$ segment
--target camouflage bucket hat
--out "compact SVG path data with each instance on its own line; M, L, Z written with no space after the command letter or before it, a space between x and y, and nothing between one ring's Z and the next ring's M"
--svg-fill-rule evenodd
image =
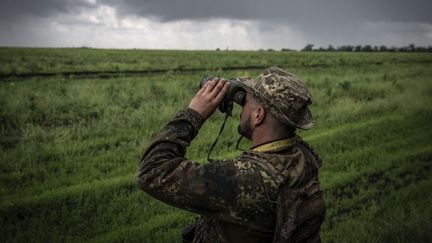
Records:
M308 105L312 104L311 95L301 80L294 75L278 67L269 67L255 79L247 78L239 78L240 83L246 91L252 95L277 119L290 126L306 130L312 128L313 124L312 114L308 108Z

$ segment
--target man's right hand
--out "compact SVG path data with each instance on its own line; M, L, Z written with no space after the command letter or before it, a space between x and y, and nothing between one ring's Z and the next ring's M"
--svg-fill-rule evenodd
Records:
M196 111L205 119L209 118L215 111L225 96L229 89L229 83L222 79L214 78L206 83L197 93L190 103L188 107Z

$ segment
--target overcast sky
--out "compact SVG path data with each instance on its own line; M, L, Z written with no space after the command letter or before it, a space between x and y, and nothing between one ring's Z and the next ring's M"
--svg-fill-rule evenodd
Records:
M397 46L404 46L411 44L426 46L432 45L432 0L426 0L203 0L37 0L0 0L0 46L74 47L85 46L103 48L187 49L265 49L272 48L277 50L283 48L300 49L309 43L325 47L330 44L336 46L347 44L363 44Z

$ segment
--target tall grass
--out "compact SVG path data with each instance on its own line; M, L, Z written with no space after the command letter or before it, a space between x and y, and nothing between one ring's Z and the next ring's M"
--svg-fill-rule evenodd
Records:
M194 52L37 49L18 49L0 48L1 73L6 73L15 68L16 72L55 72L71 70L113 70L117 64L120 70L155 68L175 69L180 63L184 69L199 67L208 70L195 72L169 72L139 77L126 76L108 79L50 77L0 81L0 209L1 221L0 240L5 241L114 241L179 242L178 232L186 224L192 221L195 215L163 204L139 191L134 184L133 177L139 159L150 140L164 124L180 110L186 107L198 88L198 81L207 74L224 77L256 76L261 70L249 69L224 72L217 67L277 64L295 73L304 79L313 96L314 130L300 133L322 156L324 164L320 176L328 208L326 220L322 228L323 239L327 242L427 242L431 236L429 194L432 150L430 143L432 71L428 62L432 59L430 55L381 53L372 55L362 54L336 53ZM204 164L208 151L225 116L217 111L204 125L187 152L187 157ZM240 153L234 149L237 136L237 128L240 109L235 107L233 117L229 120L213 155L220 158L234 157ZM59 64L50 68L52 61ZM241 146L248 147L246 140Z

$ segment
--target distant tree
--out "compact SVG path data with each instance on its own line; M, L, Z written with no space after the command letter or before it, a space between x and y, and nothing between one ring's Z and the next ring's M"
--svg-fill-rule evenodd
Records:
M405 46L406 47L402 47L398 48L398 51L403 52L405 52L409 51L409 47Z
M287 48L281 48L281 51L295 51L295 50Z
M335 48L331 45L329 45L327 49L327 51L335 51Z
M300 51L312 51L314 46L313 44L308 44Z
M340 46L336 49L339 51L344 51L349 52L353 51L354 47L350 45L343 45L341 46Z
M432 46L425 47L417 46L414 44L410 44L406 46L397 47L395 46L388 47L384 45L377 46L375 45L373 46L368 44L363 46L359 45L354 46L352 45L342 45L335 48L333 45L329 45L327 48L323 47L315 48L313 44L308 44L300 51L317 51L321 52L326 51L335 51L358 52L432 52ZM290 49L286 49L282 48L282 51L291 51Z
M427 52L427 48L423 47L418 47L418 45L415 49L416 52Z
M220 48L216 48L216 51L220 51Z
M398 48L393 46L391 47L389 47L388 50L390 52L397 52L398 50Z
M388 51L387 47L385 45L381 45L379 49L380 52L384 52Z
M372 49L371 45L366 45L362 47L361 51L367 52L371 52L372 50Z
M361 45L357 45L356 47L355 45L354 51L357 52L363 51L362 50L362 46Z

